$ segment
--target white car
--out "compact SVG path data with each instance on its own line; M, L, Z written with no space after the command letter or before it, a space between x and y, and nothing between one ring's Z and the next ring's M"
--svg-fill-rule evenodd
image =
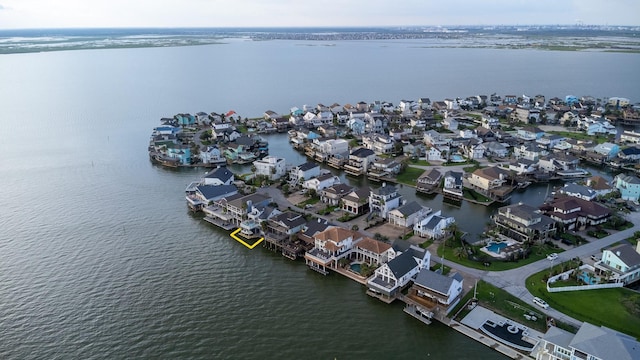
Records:
M533 303L539 306L544 309L547 309L549 306L545 301L537 297L534 297L533 299Z
M558 254L556 253L552 253L548 255L547 254L547 259L551 261L553 261L557 259L558 258Z

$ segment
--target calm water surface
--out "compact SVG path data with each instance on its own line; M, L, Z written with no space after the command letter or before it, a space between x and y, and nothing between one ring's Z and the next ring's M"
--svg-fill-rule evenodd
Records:
M183 190L201 171L168 171L149 164L146 148L151 128L157 125L160 118L182 112L235 110L250 118L270 109L281 112L301 104L387 100L395 102L403 98L462 96L491 92L520 94L625 96L637 101L639 94L638 54L546 52L477 49L421 49L413 42L340 42L330 47L291 42L253 42L233 41L228 44L196 47L52 52L0 56L0 123L4 137L0 144L0 177L4 186L0 196L0 359L130 358L375 358L494 359L501 355L439 324L426 326L403 314L400 305L385 305L365 295L362 286L337 276L324 277L306 270L304 265L259 249L249 250L186 211ZM448 210L437 197L420 200L453 216L473 214L483 219L491 209L466 205ZM481 230L485 220L469 225L469 231Z

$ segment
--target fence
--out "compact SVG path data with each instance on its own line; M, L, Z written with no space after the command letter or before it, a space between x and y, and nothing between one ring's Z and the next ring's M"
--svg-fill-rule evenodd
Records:
M559 287L550 287L549 285L559 280L565 280L569 279L570 275L576 270L572 269L563 273L550 277L547 282L547 291L551 293L559 292L574 291L592 290L597 289L614 288L623 287L624 283L620 282L614 283L601 284L587 285L582 285ZM586 269L590 271L596 270L590 265L586 264L579 267L578 270L582 270Z

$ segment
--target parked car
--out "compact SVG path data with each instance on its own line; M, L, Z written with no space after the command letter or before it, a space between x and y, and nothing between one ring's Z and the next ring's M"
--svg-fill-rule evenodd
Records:
M558 254L556 253L552 253L548 255L547 254L547 259L551 261L553 261L557 259L558 258Z
M548 309L549 305L543 300L537 297L534 297L533 299L533 303L539 306L544 309Z
M600 260L600 258L596 255L592 255L590 256L591 260L596 261L596 262Z

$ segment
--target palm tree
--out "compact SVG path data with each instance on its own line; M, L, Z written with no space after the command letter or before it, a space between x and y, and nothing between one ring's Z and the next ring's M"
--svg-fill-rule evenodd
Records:
M457 247L453 249L453 253L458 259L467 257L467 254L464 248L462 247Z

